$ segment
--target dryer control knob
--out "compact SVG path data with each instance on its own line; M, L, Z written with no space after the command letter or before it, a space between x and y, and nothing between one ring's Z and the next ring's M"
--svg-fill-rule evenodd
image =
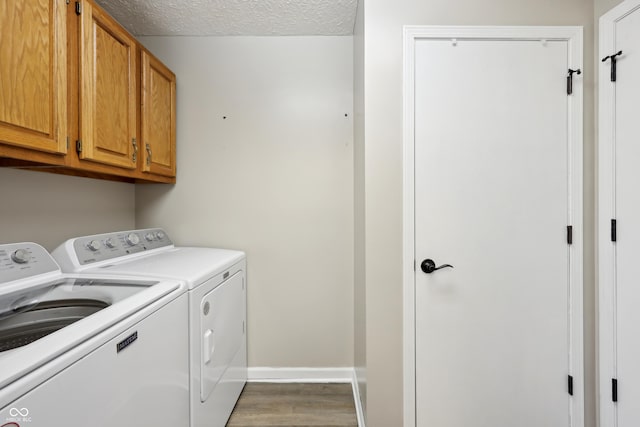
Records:
M104 243L109 248L113 248L115 247L115 243L113 239L111 238L107 238Z
M11 255L11 259L15 262L19 264L25 264L29 262L31 258L31 256L27 250L25 249L18 249Z
M149 233L145 234L145 239L150 242L156 239L155 238L155 237L153 233Z
M86 245L88 249L92 251L96 251L100 249L101 246L99 241L95 240L88 242L87 245Z
M125 237L125 241L130 245L133 246L137 245L140 241L140 240L139 236L135 233L130 233Z
M164 239L166 235L165 234L163 231L158 231L156 232L155 233L155 237L159 240L160 240Z

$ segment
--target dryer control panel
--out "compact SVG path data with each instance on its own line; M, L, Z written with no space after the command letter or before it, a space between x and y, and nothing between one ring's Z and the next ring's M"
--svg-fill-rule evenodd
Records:
M72 248L73 254L77 259L78 265L86 265L117 258L123 257L128 255L147 251L173 245L173 244L166 232L159 228L135 230L80 237L72 240ZM58 250L57 248L54 255Z

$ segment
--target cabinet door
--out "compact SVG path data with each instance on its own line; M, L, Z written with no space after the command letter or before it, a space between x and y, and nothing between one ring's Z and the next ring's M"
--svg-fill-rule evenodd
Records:
M66 153L67 117L67 106L66 4L64 0L1 0L0 5L0 142L55 153Z
M144 152L143 171L172 177L176 176L175 151L176 120L175 113L175 105L176 79L174 74L158 60L146 52L142 52L142 116L141 120L142 126L142 141Z
M84 0L81 18L80 41L80 130L82 145L79 158L132 169L137 165L136 125L136 44L133 38L105 12L89 0Z

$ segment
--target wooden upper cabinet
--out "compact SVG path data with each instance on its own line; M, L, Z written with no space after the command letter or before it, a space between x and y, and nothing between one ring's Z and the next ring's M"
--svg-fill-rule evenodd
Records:
M142 171L172 177L176 176L176 155L175 151L176 143L175 115L176 103L176 77L169 69L153 56L143 50L142 55L142 110L141 121L142 133L141 148L143 152Z
M79 34L80 56L80 134L82 145L79 155L81 159L132 169L137 168L138 145L136 139L136 41L114 20L105 12L90 0L83 0Z
M66 0L0 0L0 142L7 144L54 153L66 154L67 120L67 55Z
M0 0L0 167L22 167L61 173L127 181L175 183L176 173L176 76L142 46L93 0Z

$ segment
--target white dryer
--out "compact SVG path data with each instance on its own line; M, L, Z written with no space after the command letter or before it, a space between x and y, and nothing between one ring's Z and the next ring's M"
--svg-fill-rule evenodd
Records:
M52 253L64 272L93 273L179 279L187 283L189 300L190 396L190 427L224 427L246 382L247 373L246 324L246 258L242 251L197 247L175 247L167 234L161 228L116 232L75 238L67 241Z

